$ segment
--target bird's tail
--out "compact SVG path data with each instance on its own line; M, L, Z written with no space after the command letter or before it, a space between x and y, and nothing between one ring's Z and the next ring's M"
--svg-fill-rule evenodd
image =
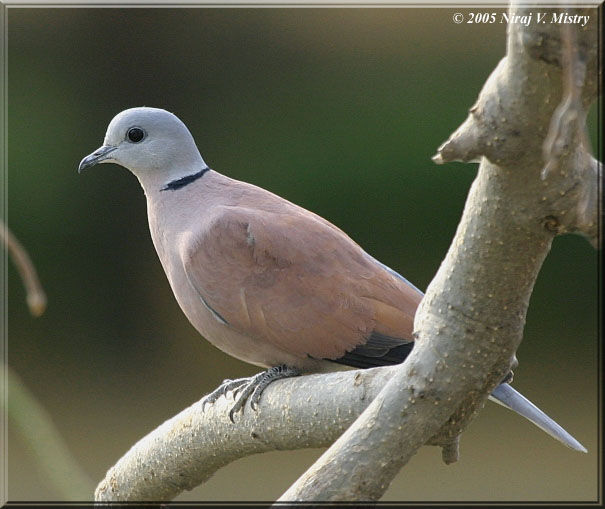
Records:
M587 449L559 425L531 402L507 383L502 383L494 389L489 398L524 417L554 438L572 449L586 453Z

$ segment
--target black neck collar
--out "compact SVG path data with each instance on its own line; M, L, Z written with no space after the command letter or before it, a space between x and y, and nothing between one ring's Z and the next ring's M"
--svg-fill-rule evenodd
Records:
M160 189L160 191L175 190L179 189L195 181L202 177L210 168L206 167L198 172L169 182L164 187Z

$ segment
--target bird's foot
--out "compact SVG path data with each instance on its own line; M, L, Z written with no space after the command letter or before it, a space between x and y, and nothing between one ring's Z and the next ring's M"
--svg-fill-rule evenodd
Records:
M250 399L250 405L253 410L256 410L262 394L268 385L273 382L280 379L297 376L301 373L298 369L284 365L279 365L251 377L247 377L233 380L227 379L215 390L204 398L201 405L205 409L205 405L213 403L228 392L233 391L236 399L235 403L229 412L229 419L234 422L234 413L242 410L247 400Z
M206 404L212 404L216 401L222 396L226 396L227 392L233 391L237 391L238 388L246 384L250 383L253 377L244 377L246 378L234 379L236 380L227 379L223 380L220 386L202 399L202 409L205 409Z

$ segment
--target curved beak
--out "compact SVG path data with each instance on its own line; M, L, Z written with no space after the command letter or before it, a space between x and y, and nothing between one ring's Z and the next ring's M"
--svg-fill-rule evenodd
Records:
M81 173L85 169L92 166L106 161L110 159L108 154L109 154L117 148L117 146L104 145L82 159L78 167L78 173Z

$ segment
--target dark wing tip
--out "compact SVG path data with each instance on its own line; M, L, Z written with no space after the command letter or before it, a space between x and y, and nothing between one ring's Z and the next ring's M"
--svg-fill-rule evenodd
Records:
M328 359L337 363L359 368L368 368L398 364L404 361L411 351L413 347L413 341L388 336L375 331L370 336L365 344L359 346L337 359Z

